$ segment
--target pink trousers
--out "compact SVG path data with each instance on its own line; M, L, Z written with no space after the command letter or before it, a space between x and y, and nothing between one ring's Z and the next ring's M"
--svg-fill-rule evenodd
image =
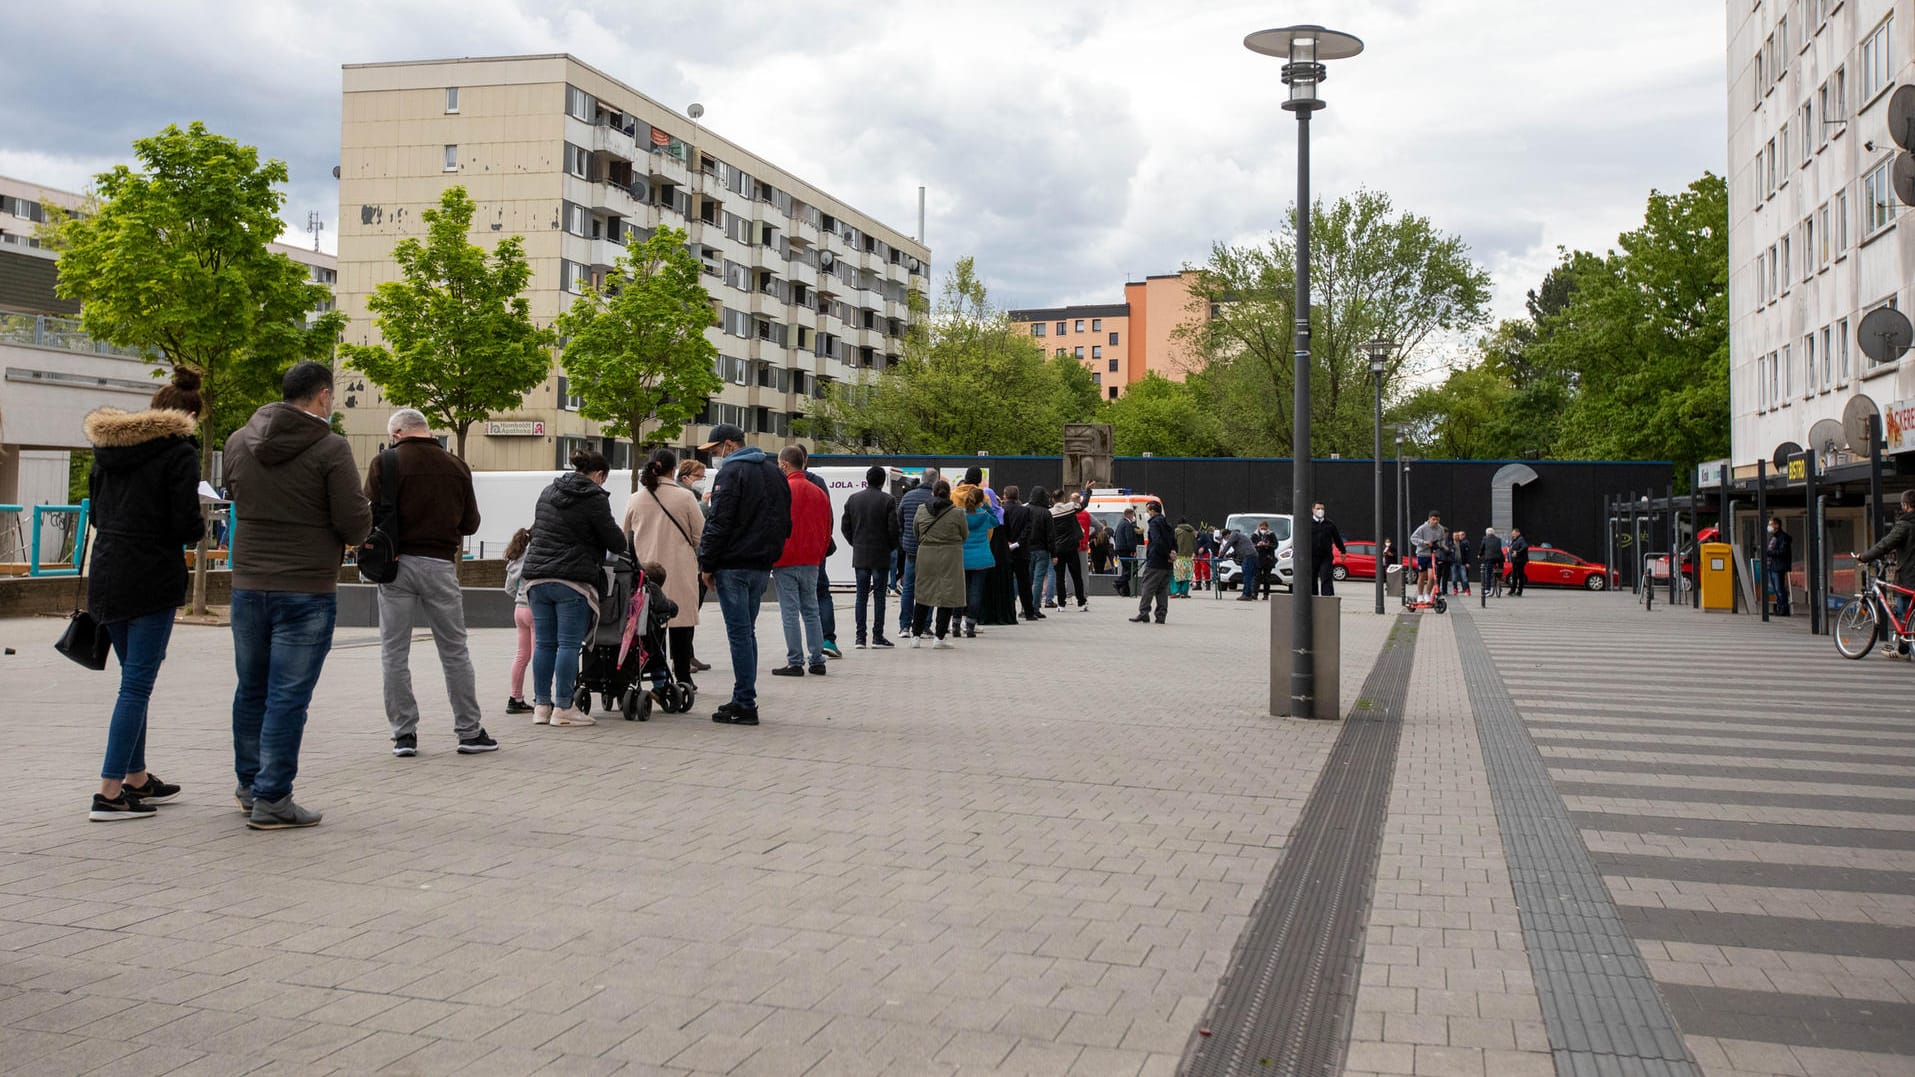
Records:
M518 700L524 700L523 688L526 671L531 658L533 637L533 620L529 607L519 605L515 610L515 624L517 636L517 649L510 673L510 698Z

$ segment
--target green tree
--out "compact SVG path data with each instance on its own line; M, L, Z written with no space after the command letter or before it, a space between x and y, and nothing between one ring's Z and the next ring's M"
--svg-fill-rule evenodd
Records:
M534 325L523 293L532 276L519 235L499 240L489 258L484 249L467 241L476 206L461 185L444 190L438 207L423 212L427 239L403 238L392 252L402 279L380 283L366 302L385 345L345 345L340 349L350 364L376 383L390 402L422 411L435 426L454 431L457 454L463 459L470 426L496 413L522 407L525 394L549 376L551 332Z
M1472 261L1464 241L1434 227L1428 218L1396 210L1387 194L1365 189L1329 204L1312 205L1312 444L1316 452L1358 455L1370 451L1373 389L1363 342L1380 336L1397 344L1385 373L1385 397L1429 366L1436 343L1486 323L1490 277ZM1294 209L1282 232L1260 247L1218 244L1198 279L1196 301L1215 312L1183 330L1206 374L1195 383L1210 394L1225 446L1240 456L1291 451L1296 243Z
M646 424L654 424L650 436L657 440L672 440L724 384L713 368L717 351L704 332L715 322L711 299L702 282L700 262L688 249L686 232L662 227L642 243L628 246L601 289L591 286L554 325L566 341L563 356L570 391L581 398L580 414L629 438L635 447L645 443ZM639 468L633 467L632 490L637 490Z
M797 427L800 433L830 445L853 449L870 446L883 453L971 454L980 451L1003 455L1060 453L1063 424L1092 419L1097 409L1097 386L1082 365L1070 359L1054 360L992 304L971 257L958 260L936 304L927 311L920 300L914 302L914 317L901 360L887 371L832 385Z
M172 125L133 144L139 168L121 165L94 177L94 199L76 215L55 214L46 236L60 254L57 294L81 301L84 327L94 338L146 352L149 361L199 372L207 411L201 422L202 478L211 479L215 420L230 399L247 400L280 369L303 358L328 358L345 319L335 311L313 319L312 312L329 297L326 288L311 281L306 268L267 247L284 229L279 215L288 170L280 160L260 161L258 151L193 123L184 130ZM192 610L204 614L204 539L196 563Z
M1224 456L1217 440L1217 423L1208 410L1199 389L1187 383L1173 381L1153 371L1130 385L1120 397L1105 403L1101 419L1113 425L1113 448L1118 455L1135 456L1146 452L1170 456Z
M1601 257L1580 251L1568 254L1556 273L1574 282L1559 303L1538 321L1538 339L1529 351L1539 369L1556 372L1571 389L1553 454L1564 457L1670 459L1686 474L1700 461L1726 455L1729 449L1728 335L1728 239L1726 186L1720 177L1707 172L1679 194L1651 193L1642 226L1619 237L1618 248Z

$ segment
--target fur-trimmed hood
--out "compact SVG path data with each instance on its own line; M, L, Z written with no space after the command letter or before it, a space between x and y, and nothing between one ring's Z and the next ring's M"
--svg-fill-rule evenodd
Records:
M129 447L170 436L192 437L197 432L197 422L193 416L183 411L160 409L150 409L130 413L113 407L102 407L88 414L84 421L84 434L96 448Z
M196 445L194 438L198 422L191 414L177 410L151 409L131 413L107 406L89 413L84 420L84 432L95 448L95 463L102 471L129 471L139 467L176 444Z

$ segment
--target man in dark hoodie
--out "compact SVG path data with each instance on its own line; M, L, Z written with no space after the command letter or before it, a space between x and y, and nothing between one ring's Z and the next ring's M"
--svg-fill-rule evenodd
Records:
M851 546L856 584L856 648L890 648L895 645L884 635L886 604L885 571L899 545L901 536L896 500L884 489L887 478L886 468L872 465L866 472L866 488L848 498L841 519L841 532ZM870 602L870 617L867 621L867 598Z
M789 484L773 459L761 450L745 444L746 433L735 424L719 424L711 429L711 440L700 447L722 462L712 488L710 507L698 554L702 582L718 596L734 670L733 698L713 714L714 723L756 726L759 722L755 690L758 650L754 626L773 566L781 556L791 529L791 501Z
M899 499L898 510L900 542L904 560L901 576L901 603L899 633L907 639L912 638L912 620L915 601L915 585L917 542L914 524L917 511L932 499L934 488L941 475L936 467L926 467L921 473L919 485L908 490Z
M282 402L263 406L226 443L224 465L241 541L233 549L231 615L238 683L232 708L238 800L254 830L314 826L322 815L294 803L292 790L309 703L330 647L336 616L336 584L344 549L361 543L371 530L371 514L346 440L332 431L333 373L325 364L302 361L284 375Z

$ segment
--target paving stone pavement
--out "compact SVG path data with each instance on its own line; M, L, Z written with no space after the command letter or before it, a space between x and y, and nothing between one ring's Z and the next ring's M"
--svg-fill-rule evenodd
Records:
M155 695L149 761L188 792L148 822L89 825L81 810L96 769L115 677L82 671L50 652L55 620L0 621L0 640L20 653L0 660L10 765L0 804L0 1068L9 1073L286 1074L1170 1074L1313 784L1338 725L1267 718L1267 608L1199 598L1172 604L1169 626L1128 624L1128 604L1108 599L1037 624L992 629L952 651L848 652L825 679L760 678L763 727L715 727L707 711L580 729L536 728L501 713L511 632L472 633L497 755L458 757L429 642L413 651L424 716L418 759L392 759L381 709L376 636L342 630L317 694L297 790L327 821L312 831L249 832L230 802L230 639L221 629L179 629ZM1342 619L1344 685L1360 685L1391 622L1357 597ZM717 702L728 679L715 609L702 635L705 703ZM775 608L759 621L761 642L778 637Z

